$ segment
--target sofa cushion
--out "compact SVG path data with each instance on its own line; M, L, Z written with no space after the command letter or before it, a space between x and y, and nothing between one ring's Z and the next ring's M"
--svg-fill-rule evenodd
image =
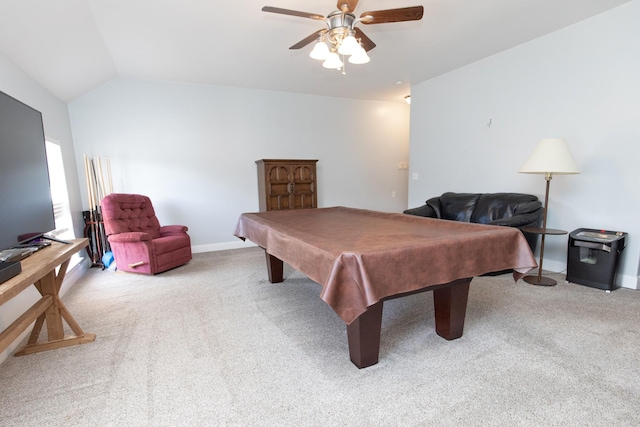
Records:
M533 212L535 210L540 209L540 203L536 196L516 193L488 193L480 195L476 202L474 211L470 221L476 223L487 224L497 220Z
M443 219L460 221L465 222L473 222L473 218L472 216L481 194L463 193L456 193L448 192L441 195L440 198L440 218Z

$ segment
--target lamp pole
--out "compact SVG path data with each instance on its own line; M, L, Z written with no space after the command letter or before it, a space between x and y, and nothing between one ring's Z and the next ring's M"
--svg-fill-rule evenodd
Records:
M545 244L545 237L547 234L556 235L568 234L565 230L547 229L547 219L549 199L550 183L553 174L575 174L580 173L570 152L565 140L561 138L545 138L540 141L519 172L524 173L545 174L546 186L542 228L530 227L524 227L521 231L536 234L542 234L541 241L539 266L537 276L525 276L522 280L534 285L549 286L553 286L557 284L556 280L542 276L543 263Z
M543 221L543 223L541 240L540 257L538 273L538 283L542 283L542 270L544 253L545 243L545 239L547 228L547 218L549 198L549 194L550 184L552 177L552 173L547 172L545 176L546 184Z

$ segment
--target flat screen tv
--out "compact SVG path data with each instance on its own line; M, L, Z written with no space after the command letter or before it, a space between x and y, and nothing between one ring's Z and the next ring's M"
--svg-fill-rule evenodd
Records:
M15 246L54 230L55 224L48 169L42 117L42 113L0 91L0 250Z

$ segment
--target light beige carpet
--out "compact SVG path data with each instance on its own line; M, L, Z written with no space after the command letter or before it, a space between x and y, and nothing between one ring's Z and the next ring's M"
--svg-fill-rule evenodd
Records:
M380 363L360 371L349 360L345 325L319 297L320 286L286 266L284 284L268 283L264 253L258 248L196 254L190 264L153 277L91 269L63 299L85 331L98 334L95 343L7 360L0 367L0 426L198 426L202 425L419 426L640 426L640 292L622 288L610 293L562 281L554 288L535 287L522 282L514 283L510 275L477 278L472 281L464 337L448 342L435 334L431 292L385 302Z

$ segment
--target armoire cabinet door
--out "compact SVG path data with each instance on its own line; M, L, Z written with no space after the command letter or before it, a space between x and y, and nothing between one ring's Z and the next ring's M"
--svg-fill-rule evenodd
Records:
M316 208L315 185L315 164L313 164L311 168L310 165L297 165L293 167L292 176L292 181L293 185L289 187L290 193L289 204L290 208L296 209L301 208Z
M260 211L311 208L317 208L316 167L317 160L295 160L273 159L262 159L256 161L258 168L259 202Z

